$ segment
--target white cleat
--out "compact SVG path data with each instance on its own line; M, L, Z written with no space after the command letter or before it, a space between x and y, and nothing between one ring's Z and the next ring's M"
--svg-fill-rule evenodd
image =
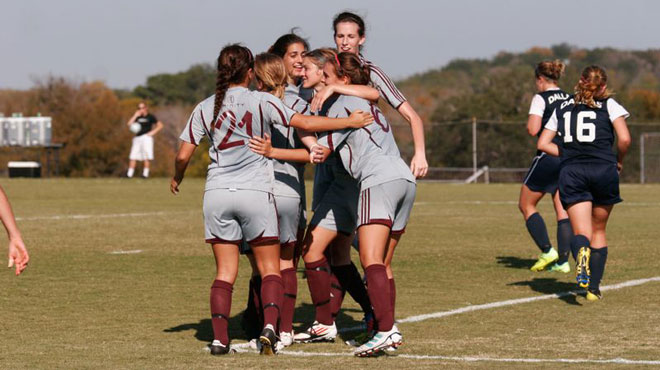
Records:
M324 342L334 342L337 335L337 329L335 323L331 325L325 325L318 323L316 320L306 331L299 333L295 334L293 338L294 342L299 343Z
M380 331L375 333L375 334L370 340L354 350L354 355L358 357L368 357L377 356L383 353L394 352L389 348L393 348L395 349L402 344L402 336L395 324L390 331L384 332Z

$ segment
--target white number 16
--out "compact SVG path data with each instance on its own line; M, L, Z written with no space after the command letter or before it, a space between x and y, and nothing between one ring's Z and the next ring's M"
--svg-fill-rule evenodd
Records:
M593 142L596 137L596 127L593 122L596 118L596 112L590 111L580 111L577 116L577 123L576 127L577 141L582 142ZM573 141L573 137L570 131L572 111L569 111L563 114L565 127L564 143L569 143ZM587 118L592 122L585 122Z

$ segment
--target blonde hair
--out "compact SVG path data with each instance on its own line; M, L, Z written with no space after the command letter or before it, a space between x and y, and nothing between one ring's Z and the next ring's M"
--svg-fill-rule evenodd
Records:
M553 61L543 61L537 64L535 70L535 74L536 78L543 77L556 83L561 77L563 73L565 68L565 64L559 60L555 60Z
M592 108L597 108L595 100L602 100L607 98L613 93L610 91L602 88L607 84L607 75L604 69L595 65L591 65L584 69L578 82L575 87L575 95L574 99L576 104L584 104Z
M254 68L255 76L263 85L266 90L273 95L281 99L284 97L284 91L287 79L287 75L282 58L272 53L261 53L255 57Z

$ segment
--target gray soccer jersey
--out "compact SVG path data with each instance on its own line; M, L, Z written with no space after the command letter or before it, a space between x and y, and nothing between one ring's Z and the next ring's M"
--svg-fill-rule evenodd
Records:
M360 129L347 129L335 131L318 139L319 143L339 153L343 164L348 173L360 183L360 188L364 189L396 179L404 179L414 183L415 178L406 163L401 159L400 154L390 127L378 107L364 99L352 96L340 96L327 113L329 117L348 117L354 110L360 110L371 113L374 117L374 123Z
M212 123L215 96L209 97L196 106L186 126L180 136L181 140L197 145L205 135L210 139L209 156L211 160L207 173L206 190L223 188L256 190L268 192L273 192L273 171L271 162L264 157L251 151L247 145L249 140L253 136L271 135L271 125L289 126L289 121L296 112L285 106L281 100L270 94L248 90L243 87L234 87L227 90L217 119Z
M379 91L381 97L385 99L394 109L398 109L406 100L403 94L398 89L386 73L384 73L382 69L371 62L365 59L362 55L358 55L361 62L369 68L371 84Z

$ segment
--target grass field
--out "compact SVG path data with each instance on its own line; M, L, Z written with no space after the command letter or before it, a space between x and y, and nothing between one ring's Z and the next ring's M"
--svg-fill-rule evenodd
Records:
M168 193L168 179L132 180L105 179L48 179L40 180L3 180L32 258L27 271L17 279L9 269L0 274L0 369L40 368L136 368L236 368L240 367L283 368L416 368L572 367L576 364L546 361L535 363L496 361L513 359L660 360L660 280L604 292L604 300L593 304L573 295L468 312L417 322L400 323L405 340L399 356L362 359L346 356L351 349L342 343L295 345L290 350L317 353L309 358L296 353L266 359L250 352L214 358L203 349L212 338L208 300L215 267L210 249L204 242L201 206L203 179L186 179L177 198ZM574 275L528 271L537 253L516 206L519 185L452 185L423 183L418 186L417 205L393 262L397 284L397 319L501 301L575 290ZM658 245L660 210L660 185L623 185L621 193L626 202L616 206L608 227L610 251L603 285L659 276L660 249ZM234 292L230 329L234 344L244 342L238 319L245 305L249 266L243 260ZM296 328L311 320L312 312L306 281L300 280ZM348 296L337 324L341 328L357 326L362 316L357 306ZM585 362L582 368L639 368L653 365ZM555 222L549 200L543 200L541 208L554 243ZM112 252L139 251L131 254L116 254ZM483 361L468 361L469 356Z

